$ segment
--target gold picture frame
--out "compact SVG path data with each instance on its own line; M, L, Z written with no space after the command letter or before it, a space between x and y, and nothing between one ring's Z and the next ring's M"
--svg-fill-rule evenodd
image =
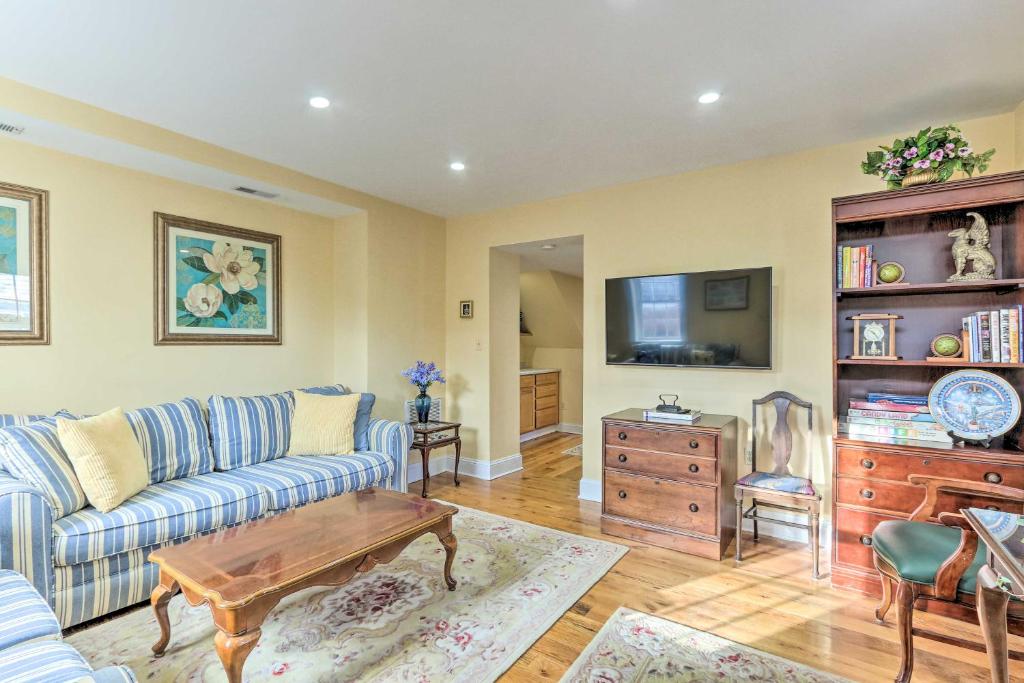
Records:
M0 345L48 345L50 341L48 231L48 190L0 182Z
M282 344L281 285L281 237L277 235L158 212L154 212L154 344L161 345L215 344L246 345L278 345Z

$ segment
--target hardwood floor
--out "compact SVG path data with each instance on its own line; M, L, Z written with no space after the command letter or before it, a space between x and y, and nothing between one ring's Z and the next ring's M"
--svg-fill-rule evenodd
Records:
M763 538L756 546L748 534L744 538L745 560L738 569L731 558L717 562L600 534L599 526L600 504L577 499L582 459L561 453L581 441L579 436L557 433L523 444L524 470L489 482L462 476L462 487L456 488L449 473L431 479L431 496L509 517L628 545L631 550L499 679L506 682L558 680L619 605L647 612L857 681L892 681L899 667L899 647L893 612L884 626L873 621L874 601L850 592L833 590L827 580L810 581L810 554L806 545ZM989 681L986 655L917 637L914 681ZM979 627L916 611L914 625L981 640ZM1011 662L1012 680L1024 680L1024 664ZM1022 649L1020 640L1010 646Z

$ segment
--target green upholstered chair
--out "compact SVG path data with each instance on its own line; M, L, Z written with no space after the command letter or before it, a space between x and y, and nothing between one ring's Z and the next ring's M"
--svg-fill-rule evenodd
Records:
M880 575L883 595L875 616L881 623L895 601L901 645L901 669L895 680L899 683L910 682L913 669L913 636L917 635L976 649L985 649L977 643L913 628L913 610L917 600L931 600L962 604L974 608L978 572L987 560L987 549L961 514L947 512L938 515L938 524L930 522L940 494L966 495L1002 501L1001 508L1020 512L1024 491L994 484L922 475L910 475L907 480L912 484L924 487L924 500L907 520L882 521L871 534L874 563ZM1013 628L1015 619L1010 618L1011 632L1021 632L1021 627Z

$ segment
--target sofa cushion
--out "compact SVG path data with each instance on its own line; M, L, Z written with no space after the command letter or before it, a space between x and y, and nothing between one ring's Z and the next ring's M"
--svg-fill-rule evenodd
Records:
M47 602L24 576L11 570L0 570L0 651L19 644L34 640L60 638L61 628Z
M210 445L209 430L203 406L198 400L187 398L178 402L162 404L126 412L126 416L141 446L149 466L149 482L155 483L196 476L213 471L213 457Z
M52 507L54 518L59 518L83 508L87 503L85 494L79 483L69 459L60 444L54 418L45 418L24 425L0 428L0 456L7 470L15 477L33 486L44 494Z
M346 455L292 456L236 470L232 472L252 483L266 488L270 493L270 504L272 510L281 510L376 485L386 485L392 477L395 466L394 461L390 456L370 451L365 451Z
M61 566L74 565L138 548L183 538L261 516L268 510L268 496L265 490L246 479L229 472L215 472L191 478L159 483L146 488L110 512L104 513L89 507L54 522L53 551L55 564Z
M360 394L360 399L355 418L354 429L355 451L361 451L369 450L368 433L370 419L375 400L375 394L365 392ZM351 393L344 385L337 384L324 386L305 388L301 390L311 394L330 395L342 395Z
M291 391L278 394L247 397L235 397L211 396L208 402L211 438L215 469L225 471L274 459L285 455L289 444L290 426L294 403Z
M72 646L60 641L38 641L0 651L0 668L4 681L15 681L19 683L70 683L90 680L92 669L81 655Z
M18 414L0 414L0 428L12 426L20 426L45 418L45 415L36 415L30 414L26 415Z
M302 391L294 392L295 408L293 414L288 455L335 455L350 454L354 452L354 423L360 397L355 394L331 396L317 395Z

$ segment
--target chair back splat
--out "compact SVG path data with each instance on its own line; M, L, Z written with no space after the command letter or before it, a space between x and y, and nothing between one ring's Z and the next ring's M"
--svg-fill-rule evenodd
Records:
M752 440L751 450L753 471L758 471L757 462L757 441L758 407L773 402L776 413L776 420L771 437L773 463L772 474L792 476L789 465L792 455L793 435L788 422L790 408L794 404L807 410L808 438L813 432L813 411L811 402L805 401L786 391L775 391L761 398L752 401L752 420L751 425Z

